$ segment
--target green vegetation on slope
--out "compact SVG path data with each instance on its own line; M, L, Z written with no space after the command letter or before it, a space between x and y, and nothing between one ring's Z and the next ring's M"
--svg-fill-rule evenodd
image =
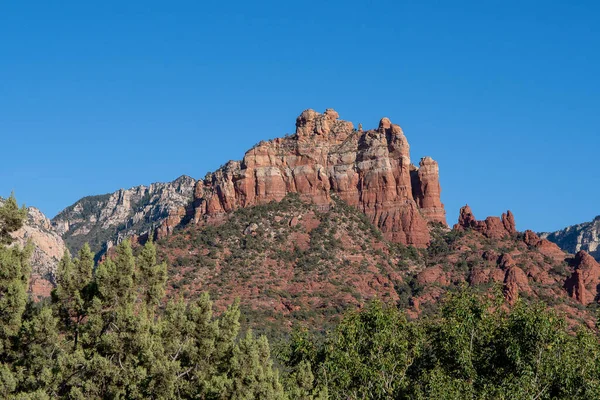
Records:
M157 242L159 258L169 263L169 284L173 290L192 299L207 290L218 306L237 297L244 299L241 305L245 315L251 315L254 328L275 337L292 321L315 327L322 331L330 329L344 311L375 297L380 297L407 306L411 288L398 277L402 267L419 263L419 252L414 248L385 242L381 233L362 212L336 198L329 209L321 209L313 204L302 201L298 195L289 194L283 200L235 210L219 226L205 225L189 226Z
M59 265L56 288L49 302L36 304L26 301L26 287L29 277L27 250L6 246L10 241L9 234L21 225L25 216L12 197L0 210L0 282L0 397L10 399L39 399L62 398L87 399L117 398L204 399L389 399L600 399L600 343L595 333L582 327L574 335L566 326L564 320L543 306L519 303L509 310L498 295L495 301L463 289L450 293L437 313L412 321L393 303L370 302L361 311L349 311L338 325L323 338L314 338L306 331L295 331L291 338L276 354L281 370L273 366L269 343L264 336L256 337L250 332L240 333L240 303L234 302L217 317L213 314L211 301L206 293L189 304L178 298L165 304L166 264L157 262L155 245L149 241L135 257L127 240L120 244L115 255L94 269L93 254L85 245L74 260L67 253Z

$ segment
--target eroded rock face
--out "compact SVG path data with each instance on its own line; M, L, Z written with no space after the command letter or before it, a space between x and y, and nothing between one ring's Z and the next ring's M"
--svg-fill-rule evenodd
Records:
M521 292L527 293L531 293L531 288L530 288L527 276L521 268L517 266L512 266L506 270L506 275L504 281L504 289L506 298L509 303L514 304L518 298Z
M562 262L564 260L565 256L564 252L555 244L546 239L542 239L534 232L530 230L525 231L523 240L528 246L536 248L539 252L548 257L549 257L558 262Z
M411 173L413 177L413 195L422 213L427 220L446 224L446 218L444 206L441 202L441 189L439 179L439 168L437 162L430 157L425 157L420 160L419 167L414 169Z
M501 218L492 216L488 217L482 221L478 221L475 217L471 209L468 205L466 205L460 209L458 223L454 225L453 229L463 231L469 229L474 230L489 238L498 239L516 234L516 226L514 216L510 210L502 214Z
M289 193L297 193L304 199L326 208L331 207L333 195L364 212L382 231L389 240L422 247L429 243L428 221L445 222L445 212L440 199L439 170L436 162L428 157L422 160L418 169L411 165L408 142L400 126L393 124L387 117L381 120L377 129L360 132L353 129L352 123L340 120L337 112L329 108L322 114L309 110L304 111L296 120L296 135L262 142L246 153L242 161L232 161L196 184L194 195L194 222L199 223L222 218L224 214L239 208L281 200Z
M547 239L556 244L562 249L569 253L574 254L583 249L597 260L600 260L600 216L598 216L591 221L567 227L565 229L549 233L541 233L540 237Z
M576 254L574 261L574 271L570 278L565 282L565 287L572 297L582 304L586 305L596 300L598 296L598 287L600 284L600 266L594 258L586 252L582 250Z
M429 242L428 222L445 223L445 211L440 199L439 169L436 162L428 157L423 158L418 167L411 164L408 143L401 128L384 117L375 130L355 130L352 123L339 119L339 113L329 108L323 113L306 110L296 119L296 135L260 143L246 153L242 161L231 161L199 181L183 176L172 182L140 186L106 195L86 197L66 209L53 219L53 226L61 234L72 251L76 252L84 242L89 242L94 252L104 252L125 238L137 235L142 242L150 233L160 238L170 235L176 227L192 221L199 223L217 223L235 209L281 200L289 193L299 194L302 199L326 209L332 205L332 195L365 212L389 240L422 247Z
M87 241L94 252L105 252L109 247L118 243L125 238L138 235L143 237L153 233L159 236L169 234L181 221L185 215L187 206L191 203L196 180L186 176L182 176L172 182L164 183L154 183L148 186L138 186L126 190L122 189L110 194L86 197L67 208L57 215L52 221L53 228L62 236L72 252L75 253Z

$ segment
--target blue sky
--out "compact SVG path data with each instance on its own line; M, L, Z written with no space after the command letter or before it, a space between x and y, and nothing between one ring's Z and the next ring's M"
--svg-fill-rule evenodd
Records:
M82 197L158 181L170 181L183 174L199 178L230 159L240 159L245 151L259 141L293 132L296 116L304 109L336 108L342 118L371 129L385 115L402 126L410 143L413 162L428 154L440 163L442 194L450 224L455 223L459 207L468 202L477 217L499 214L509 208L515 213L518 229L551 230L591 219L600 213L598 159L600 120L600 5L594 1L229 1L69 1L55 2L22 0L0 2L0 136L3 149L0 173L0 195L6 196L14 190L19 201L36 206L51 216Z

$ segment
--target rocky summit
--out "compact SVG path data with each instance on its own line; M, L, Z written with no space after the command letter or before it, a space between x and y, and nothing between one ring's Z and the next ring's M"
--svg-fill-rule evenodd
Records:
M353 123L339 119L337 111L328 108L323 114L310 109L301 113L296 120L296 130L294 135L261 142L247 152L241 161L231 161L199 181L183 176L169 183L135 187L110 194L83 198L57 215L51 222L61 234L72 251L78 250L84 242L89 242L94 251L103 252L126 237L153 234L157 239L171 234L175 228L191 223L202 224L219 223L230 211L281 200L288 194L295 194L325 210L331 206L333 195L366 214L388 240L424 248L430 241L428 222L446 223L444 206L441 201L438 163L428 156L421 159L418 166L411 163L408 141L399 125L394 124L387 118L382 118L377 128L369 130L355 129Z
M427 222L446 223L444 207L440 198L439 168L436 162L429 157L422 158L418 167L411 163L408 141L401 128L386 118L381 119L377 128L365 131L354 129L353 124L339 119L338 113L330 108L322 114L309 109L303 112L296 120L296 131L293 136L262 142L247 152L242 161L232 161L196 184L193 206L195 223L200 223L218 220L225 214L236 209L282 200L287 194L294 193L325 210L332 204L332 194L366 214L388 240L424 248L430 240Z
M496 287L511 305L519 299L541 300L565 313L572 324L583 322L593 327L594 318L587 309L599 299L600 265L577 245L575 257L565 253L553 242L531 231L518 232L512 211L478 221L468 204L461 209L457 223L449 230L441 197L439 166L430 156L412 164L409 143L400 126L383 117L375 129L365 130L341 119L332 108L321 113L308 109L297 116L295 134L259 143L248 151L240 161L231 161L199 181L184 175L172 182L140 186L104 195L83 198L57 215L51 222L35 223L53 235L53 266L65 249L59 245L60 234L73 254L87 241L95 252L111 257L111 247L129 237L134 245L154 236L160 259L168 262L169 294L193 298L208 291L221 311L237 297L263 329L271 323L275 331L291 321L304 321L314 327L325 326L345 308L361 306L372 297L394 301L414 316L432 310L446 292L464 284L488 294ZM53 268L37 268L38 274L52 280ZM34 287L31 292L42 297L48 290ZM587 250L596 250L591 240Z

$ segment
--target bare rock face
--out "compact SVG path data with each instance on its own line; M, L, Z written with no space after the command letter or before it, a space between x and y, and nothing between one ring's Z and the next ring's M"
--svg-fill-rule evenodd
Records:
M301 113L296 120L296 135L262 142L249 150L241 161L231 161L199 181L183 176L172 182L140 186L110 194L83 198L57 215L51 222L74 254L87 241L94 252L102 253L125 238L135 235L142 241L151 233L160 239L172 233L175 228L190 223L218 223L230 212L237 209L281 200L289 193L295 193L325 210L333 205L332 195L365 213L382 231L389 240L422 247L429 243L428 222L445 223L445 211L440 199L439 169L436 162L428 156L422 159L418 168L410 163L409 144L401 128L386 118L381 119L377 129L356 131L351 122L340 120L337 112L331 108L322 113L309 109Z
M61 237L53 228L50 221L41 211L34 207L27 207L27 219L22 227L12 234L16 245L24 247L29 241L33 246L33 252L30 261L32 272L30 283L30 293L36 298L46 297L50 295L58 263L63 256L66 249L66 245ZM0 206L4 200L0 198Z
M598 296L598 287L600 284L600 266L596 260L586 252L582 250L576 254L574 261L574 271L570 278L565 282L565 287L572 297L582 304L586 305L596 300Z
M530 247L536 248L540 253L558 262L562 262L565 258L564 252L555 244L546 239L541 239L537 234L530 230L525 231L523 241Z
M196 223L208 222L220 219L227 213L236 209L281 200L289 193L298 193L302 198L326 209L332 205L332 196L337 196L342 200L364 212L382 231L389 240L422 247L429 243L428 221L445 222L445 212L440 199L439 175L437 163L429 158L422 159L419 170L411 166L408 143L400 126L393 124L387 117L381 120L377 129L360 132L353 129L352 123L340 120L337 112L330 108L321 114L311 110L304 111L296 120L296 134L291 137L282 138L260 143L246 153L242 161L231 161L196 184L194 195L194 219Z
M527 293L531 293L531 288L530 288L527 276L523 270L519 267L515 265L508 268L506 274L504 281L504 289L506 298L509 303L514 304L518 298L521 292Z
M477 224L477 221L471 209L467 204L460 209L458 223L454 227L454 229L459 230L463 230L471 228Z
M63 237L73 254L75 252L87 241L94 252L102 252L124 239L133 235L146 236L156 231L158 236L170 233L180 223L186 212L187 206L191 203L196 180L186 176L182 176L174 181L166 183L154 183L148 186L138 186L127 190L122 189L110 194L86 197L73 204L58 214L52 221L53 228Z
M534 232L530 230L526 230L524 233L524 237L523 239L525 243L529 246L537 246L541 241L540 237Z
M517 232L514 216L510 210L502 214L501 218L491 216L482 221L477 221L469 206L465 205L460 211L458 223L454 225L453 229L461 231L469 229L476 231L491 239L499 239L513 235Z
M504 294L506 299L510 304L514 304L519 297L519 293L523 292L529 294L531 293L531 288L529 285L528 277L521 267L519 267L510 254L504 253L498 260L498 266L505 272L504 279Z
M513 213L509 210L507 212L502 214L501 219L502 222L505 230L511 234L515 234L517 232L516 227L516 225Z
M177 208L169 210L169 214L165 219L161 221L160 225L156 229L154 233L155 239L158 240L165 237L173 232L176 227L180 225L181 221L186 217L187 213L186 207L180 206Z
M596 216L592 221L570 226L555 232L540 233L540 237L548 240L558 245L563 250L573 255L583 249L597 260L600 260L600 216Z
M439 168L437 162L430 157L425 157L420 160L419 168L415 168L411 171L413 186L413 195L422 213L427 220L446 224L446 219L444 206L441 202L441 189L439 181Z

